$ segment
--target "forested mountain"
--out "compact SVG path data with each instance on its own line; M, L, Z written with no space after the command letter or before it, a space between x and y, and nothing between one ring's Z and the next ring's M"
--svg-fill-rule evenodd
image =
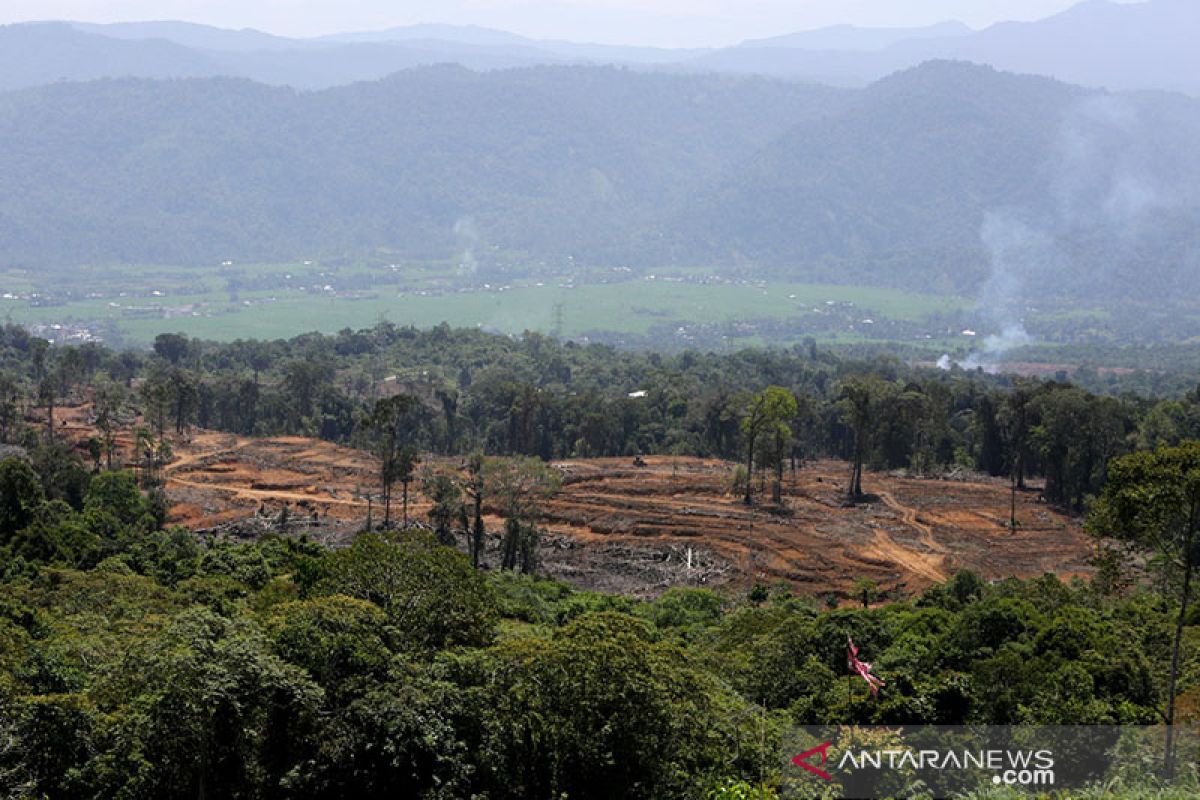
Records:
M1200 102L1175 94L1111 95L959 63L926 64L857 92L753 78L645 74L612 68L550 67L482 73L449 66L408 71L385 80L307 94L225 78L164 82L129 80L49 86L0 95L0 251L10 266L103 263L198 263L326 257L449 258L469 244L521 260L613 266L732 264L791 277L858 280L909 288L968 291L1006 269L1037 296L1056 291L1111 298L1168 296L1197 275Z
M1200 134L1200 103L1177 97L1094 94L1043 78L1019 77L961 63L941 62L897 74L859 93L842 114L797 125L723 182L670 227L687 233L694 258L743 258L762 265L825 264L830 277L850 273L878 282L895 282L899 274L913 287L967 290L1002 268L1022 280L1041 283L1039 294L1055 288L1091 293L1109 289L1114 295L1169 293L1171 286L1200 275L1192 237L1184 227L1196 221L1200 160L1187 142ZM1003 265L998 238L1010 240L1011 263ZM1097 286L1101 271L1114 279Z
M402 73L384 81L308 95L229 79L161 83L133 80L51 86L0 96L0 123L5 131L0 163L5 189L0 204L0 244L8 262L36 264L87 261L198 263L227 258L281 258L385 251L449 255L456 224L470 218L486 243L544 254L578 253L592 244L622 241L659 208L678 206L699 178L732 168L800 120L824 113L842 101L839 91L763 80L642 75L600 68L552 68L481 74L449 66Z

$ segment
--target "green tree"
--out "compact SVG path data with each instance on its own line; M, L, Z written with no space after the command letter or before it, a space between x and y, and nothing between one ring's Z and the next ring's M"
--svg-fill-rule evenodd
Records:
M786 445L792 434L789 422L795 418L798 412L798 405L794 394L786 389L776 386L771 386L752 398L741 423L742 431L746 444L748 473L752 474L756 461L756 446L765 440L762 451L767 454L767 465L775 470L775 481L773 489L773 500L778 504L781 500L781 490L783 463L786 452ZM751 490L753 481L747 480L744 502L749 505L752 501Z
M155 433L160 441L164 436L168 411L172 406L173 394L170 374L164 369L155 370L146 376L140 388L140 392L145 410L145 416L152 422Z
M188 354L190 347L190 341L186 335L177 333L162 333L156 336L153 346L154 352L176 368Z
M117 716L106 738L107 751L91 762L91 782L98 796L180 798L254 797L273 793L304 754L296 745L305 741L322 700L322 690L300 669L275 656L261 628L244 619L226 619L201 607L179 613L164 632L130 657L137 661L114 673L99 693L106 698L104 710Z
M472 568L464 556L440 545L428 534L411 530L404 532L360 534L351 547L330 555L328 578L324 582L325 591L370 601L384 610L395 627L409 644L422 648L487 644L492 637L496 603L482 576Z
M275 652L288 662L303 668L332 698L355 691L356 683L364 678L381 678L386 674L391 655L389 640L392 635L387 616L381 608L370 602L341 595L332 595L281 604L272 609L265 622Z
M45 497L39 476L25 460L14 458L7 458L0 462L0 545L6 543L9 538L31 522L35 511L43 501Z
M0 444L8 443L15 439L22 422L21 401L21 392L19 384L15 378L5 373L0 373Z
M464 505L462 488L454 477L443 472L433 472L424 476L422 483L424 492L432 504L427 514L439 543L452 548L455 543L453 528L456 522L465 528L466 520L466 510Z
M1192 582L1195 568L1200 561L1200 463L1200 442L1192 441L1176 447L1164 447L1152 452L1140 452L1116 459L1109 466L1107 483L1089 515L1088 524L1092 531L1127 542L1134 547L1154 553L1165 581L1176 588L1179 607L1175 625L1167 687L1167 702L1164 720L1168 727L1166 766L1169 775L1174 769L1173 730L1176 707L1176 691L1184 629L1192 597Z
M384 528L391 525L391 506L392 488L397 479L404 478L404 492L407 499L407 488L412 479L412 472L415 465L415 455L406 445L411 441L420 403L416 397L404 393L377 401L365 423L375 434L376 451L380 459L381 491L384 507ZM407 515L407 502L405 502L405 518Z
M110 380L99 380L94 387L93 394L96 427L100 432L100 444L104 456L106 469L112 470L117 437L121 421L121 413L127 399L124 387Z
M464 491L470 501L471 509L471 533L469 539L469 553L473 567L478 569L482 563L486 532L483 516L483 506L487 488L486 476L491 472L487 467L487 461L482 453L475 452L468 457L466 468L466 478L463 484Z
M513 457L486 462L486 481L488 494L496 498L501 505L505 521L505 533L501 543L501 569L519 569L523 572L532 573L537 567L538 524L541 520L543 502L557 493L561 485L561 475L536 457Z
M408 528L409 489L414 479L417 465L419 461L413 448L406 446L399 449L393 462L393 481L401 483L402 491L402 528ZM387 524L387 507L385 503L385 528Z
M616 613L586 614L555 633L550 640L518 639L497 647L492 700L495 718L484 744L496 761L485 766L498 784L494 795L501 798L570 796L582 800L617 797L700 797L714 766L735 761L731 720L745 710L745 705L722 692L713 680L690 667L683 653L670 644L656 643L653 631L642 621ZM744 759L754 746L743 741Z
M84 502L84 512L112 514L122 526L132 526L143 522L152 515L145 497L138 488L136 480L132 474L126 471L99 474L94 477L89 485Z
M867 377L856 377L843 382L839 398L839 406L845 419L853 431L853 458L851 475L847 493L847 501L853 504L863 498L862 480L863 466L869 445L876 398L881 393L882 387L878 379Z
M997 414L997 420L1007 446L1010 477L1010 529L1015 530L1017 526L1016 515L1016 501L1017 491L1025 489L1025 477L1028 443L1032 419L1031 403L1033 399L1033 390L1025 381L1018 381L1004 399Z

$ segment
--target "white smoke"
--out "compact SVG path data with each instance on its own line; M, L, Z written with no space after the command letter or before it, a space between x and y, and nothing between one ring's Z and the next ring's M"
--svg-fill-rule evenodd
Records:
M474 218L467 216L456 221L453 230L460 251L458 269L458 275L475 275L478 270L478 261L475 254L479 241L479 234Z
M1058 224L1067 227L1094 225L1098 220L1107 223L1111 231L1123 236L1137 232L1141 223L1155 210L1173 203L1172 193L1155 174L1153 139L1143 125L1138 111L1128 98L1097 93L1076 104L1066 116L1060 128L1056 146L1057 157L1052 185L1057 207Z
M979 236L989 258L989 274L978 295L978 314L996 332L984 338L980 346L960 362L945 354L938 362L939 368L960 367L995 371L1012 349L1034 343L1025 326L1027 299L1051 293L1070 275L1071 261L1063 252L1065 237L1081 231L1102 229L1120 253L1135 254L1141 233L1151 231L1156 212L1181 202L1185 192L1170 189L1169 167L1157 163L1154 140L1142 123L1137 107L1129 98L1097 93L1081 100L1064 115L1055 144L1055 160L1049 165L1051 200L1045 207L987 212ZM1086 264L1087 273L1075 279L1097 283L1113 279L1102 265Z
M1033 339L1019 322L1007 327L999 334L990 335L985 338L980 349L972 353L959 365L966 370L982 369L986 372L995 372L1007 352L1013 349L1033 343ZM949 369L949 356L942 356L948 362L944 367L940 359L938 365L943 369Z
M1010 350L1034 342L1024 325L1024 301L1030 281L1051 273L1059 259L1054 247L1053 237L1038 231L1008 213L991 212L986 215L981 229L980 238L989 255L989 276L980 289L978 300L978 311L991 327L1001 332L985 336L979 349L974 351L963 361L957 363L947 354L938 360L939 369L947 369L956 364L964 369L994 371Z

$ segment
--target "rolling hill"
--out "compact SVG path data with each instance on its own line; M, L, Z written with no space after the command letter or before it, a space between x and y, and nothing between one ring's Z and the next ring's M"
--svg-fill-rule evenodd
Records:
M483 73L447 66L405 72L383 81L306 94L230 79L157 82L128 80L56 85L0 95L4 147L0 149L0 244L6 260L19 263L124 262L206 263L229 257L265 259L369 252L440 253L453 244L456 223L470 217L488 240L512 250L567 253L631 232L658 209L678 204L701 177L732 168L800 120L822 113L841 100L837 90L755 79L643 75L598 68L553 68Z
M755 78L653 74L598 67L548 67L480 73L450 66L406 71L385 80L306 94L232 79L127 80L47 86L0 95L0 258L11 265L94 263L195 263L349 256L373 259L454 257L469 230L471 244L524 264L635 265L739 265L758 274L972 293L1001 270L1031 291L1147 298L1199 277L1200 102L1172 94L1114 95L961 63L935 61L854 91Z

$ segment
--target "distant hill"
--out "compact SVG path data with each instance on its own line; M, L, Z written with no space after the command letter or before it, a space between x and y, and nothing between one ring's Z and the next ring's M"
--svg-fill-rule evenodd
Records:
M773 40L775 45L766 49L757 41L696 57L685 65L692 69L817 79L841 85L859 85L932 59L966 60L1007 70L1046 75L1070 82L1113 89L1164 89L1200 93L1200 8L1193 0L1148 0L1142 3L1118 3L1107 0L1087 0L1066 11L1040 21L1003 23L964 36L959 30L948 36L924 36L902 31L820 31ZM895 40L881 49L864 45L868 42L878 43L890 37Z
M814 30L743 42L740 48L788 48L821 51L843 51L848 52L881 50L903 41L968 36L974 31L963 23L951 21L918 28L872 28L849 25L838 25Z
M0 91L39 85L65 80L76 81L123 75L133 75L158 78L211 76L223 69L217 60L204 53L164 40L125 41L80 31L64 23L38 23L0 27Z
M1200 5L1193 0L1149 0L1139 3L1086 0L1064 12L1039 21L998 24L976 32L954 21L921 28L866 28L838 26L751 41L720 50L682 50L539 40L487 28L433 24L334 35L313 39L288 39L253 30L228 30L172 21L99 25L78 23L17 25L0 28L0 90L103 77L238 77L301 89L320 89L380 78L411 67L452 63L478 70L561 64L623 65L634 69L691 73L753 74L857 88L930 60L963 60L1016 72L1045 75L1076 84L1120 90L1153 89L1200 93Z
M116 39L138 41L153 39L165 40L191 48L206 50L231 51L291 50L316 44L299 40L276 36L253 29L230 30L204 25L175 21L149 21L100 24L74 22L69 24L74 28L84 32Z
M688 234L675 245L698 258L824 270L824 275L917 288L969 290L988 278L995 258L984 239L989 220L998 220L1019 238L1012 274L1043 282L1042 290L1063 289L1083 296L1111 290L1116 297L1168 292L1182 280L1200 280L1200 234L1187 233L1186 225L1200 223L1200 153L1187 142L1200 134L1200 102L1169 95L1121 96L1094 93L1044 78L1017 76L958 62L933 62L887 78L858 93L843 113L797 125L719 183L666 228Z
M203 263L324 257L454 258L470 230L471 245L527 264L632 265L734 265L762 274L973 293L996 274L997 257L1031 290L1110 298L1171 296L1200 278L1200 101L1169 94L1113 95L962 63L933 62L854 91L755 78L648 74L613 68L549 67L479 73L448 66L407 71L384 80L306 94L232 79L128 80L54 85L0 95L0 256L6 264L34 266L88 263Z
M308 94L229 79L159 82L128 80L56 85L0 95L0 182L0 257L11 263L145 262L210 263L215 260L387 252L447 256L456 245L454 230L460 220L471 219L486 240L520 252L570 254L629 236L661 209L678 205L700 181L734 167L798 122L826 112L843 100L838 90L758 79L637 74L611 68L547 68L487 73L440 67L404 72L386 80Z
M0 27L0 91L30 87L63 81L80 81L108 78L242 77L269 84L304 89L320 89L377 79L414 67L453 63L481 71L579 60L524 46L494 47L428 40L345 44L284 39L253 31L229 31L179 23L140 23L117 26L102 25L86 26L62 23L36 23Z
M421 41L489 48L513 48L527 53L531 50L543 53L552 62L566 59L603 64L656 65L674 64L710 52L705 49L675 49L597 44L552 40L537 40L502 31L474 26L460 26L436 24L422 24L371 32L362 32L321 37L318 41L345 43L383 42L402 43Z
M319 37L319 41L346 43L427 40L434 40L461 44L493 47L510 45L523 46L532 46L536 44L535 40L504 31L476 26L467 26L443 24L418 24L375 31L369 31L335 34Z

